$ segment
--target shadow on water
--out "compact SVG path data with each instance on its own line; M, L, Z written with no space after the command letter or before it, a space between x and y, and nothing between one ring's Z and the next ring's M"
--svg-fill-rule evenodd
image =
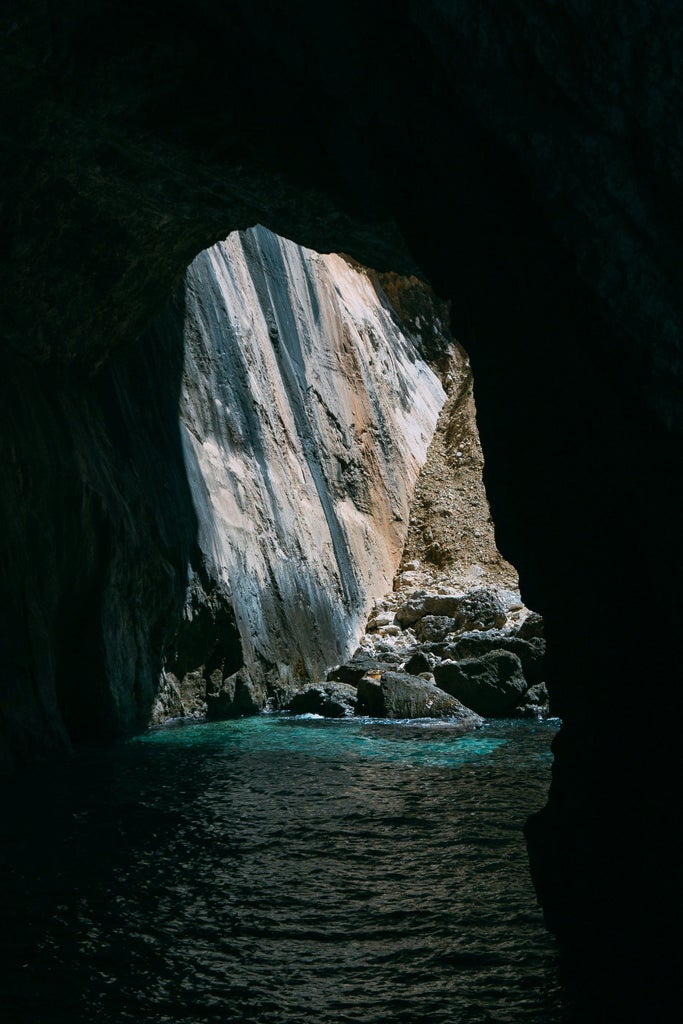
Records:
M447 723L344 721L263 716L253 719L161 729L106 752L88 751L49 778L28 779L6 796L0 835L4 863L0 883L6 922L0 963L0 1001L17 1024L97 1021L212 1024L226 1021L293 1022L549 1022L564 1020L552 941L544 930L528 877L522 827L527 813L542 802L548 782L552 723L503 722L460 736Z

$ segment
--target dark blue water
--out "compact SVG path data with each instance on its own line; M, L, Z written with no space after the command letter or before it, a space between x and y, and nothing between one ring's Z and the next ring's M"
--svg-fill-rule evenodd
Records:
M557 723L519 721L491 724L476 734L461 736L447 725L263 717L232 722L164 729L111 750L82 753L68 767L15 784L5 797L2 829L3 940L0 969L0 1017L9 1024L104 1022L223 1024L251 1021L272 1024L531 1022L547 1024L564 1019L552 940L544 930L528 875L522 829L527 814L542 806L550 777L550 742Z

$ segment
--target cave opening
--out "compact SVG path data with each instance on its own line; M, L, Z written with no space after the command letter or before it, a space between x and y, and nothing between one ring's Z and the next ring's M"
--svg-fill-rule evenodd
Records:
M159 421L167 400L144 401L161 377L159 362L174 352L172 393L177 429L163 420L171 454L157 471L168 506L182 514L186 532L181 623L159 635L167 653L161 693L146 696L156 727L106 751L82 748L71 766L42 781L39 795L20 783L9 820L32 809L0 885L15 939L3 962L0 991L7 1004L44 1021L54 1011L103 1019L164 1020L316 1022L479 1019L504 1003L511 1020L560 1020L564 999L556 979L556 951L534 902L522 832L523 821L546 795L552 722L528 695L542 680L543 622L521 603L516 572L498 553L484 486L470 362L450 333L448 308L418 278L374 273L345 256L317 254L259 227L235 235L196 258L173 301L135 354L137 406L114 389L107 415L123 438L137 437L125 455L143 454L143 425ZM156 587L170 573L139 560L122 564L106 597L111 609L121 579L136 599L142 582ZM505 703L472 711L468 701L486 688ZM29 918L22 916L24 895L46 876ZM151 667L132 660L118 667L133 680ZM141 641L123 621L128 651ZM58 995L45 982L46 973L61 979ZM50 838L50 870L39 855ZM94 574L110 552L93 554ZM469 687L467 700L454 696L455 685ZM159 615L173 618L170 596ZM35 940L41 958L24 954ZM102 615L93 599L89 623ZM147 363L145 344L160 354Z
M174 638L174 669L166 672L152 722L203 710L213 719L286 708L334 716L357 712L394 718L419 718L442 714L450 699L454 715L546 717L543 622L522 603L516 571L499 553L482 476L483 467L469 358L450 333L450 310L419 277L371 271L346 256L321 255L258 227L235 234L196 257L183 283L184 364L178 409L185 463L198 523L190 607L186 604L183 626ZM241 661L212 667L195 642L191 658L184 651L186 636L209 606L214 632L222 602L240 639Z

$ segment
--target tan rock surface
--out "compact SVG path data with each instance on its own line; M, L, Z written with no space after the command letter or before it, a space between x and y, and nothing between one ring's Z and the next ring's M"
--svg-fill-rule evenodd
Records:
M446 396L439 380L369 274L336 255L320 256L259 227L232 236L198 256L187 273L185 292L185 364L180 409L187 463L199 525L199 543L209 575L229 588L247 670L272 686L324 678L327 669L350 654L362 635L372 602L390 590L407 534L413 490Z

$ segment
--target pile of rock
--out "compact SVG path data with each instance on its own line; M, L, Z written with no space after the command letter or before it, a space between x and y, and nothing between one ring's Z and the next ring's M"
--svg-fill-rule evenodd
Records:
M287 708L295 713L316 713L330 718L358 714L387 718L449 717L465 728L479 727L485 717L545 717L548 713L548 695L543 681L545 645L542 617L524 607L517 591L488 587L480 587L459 593L416 590L407 595L398 593L377 603L369 621L366 634L351 661L332 669L326 682L309 687L291 699Z

